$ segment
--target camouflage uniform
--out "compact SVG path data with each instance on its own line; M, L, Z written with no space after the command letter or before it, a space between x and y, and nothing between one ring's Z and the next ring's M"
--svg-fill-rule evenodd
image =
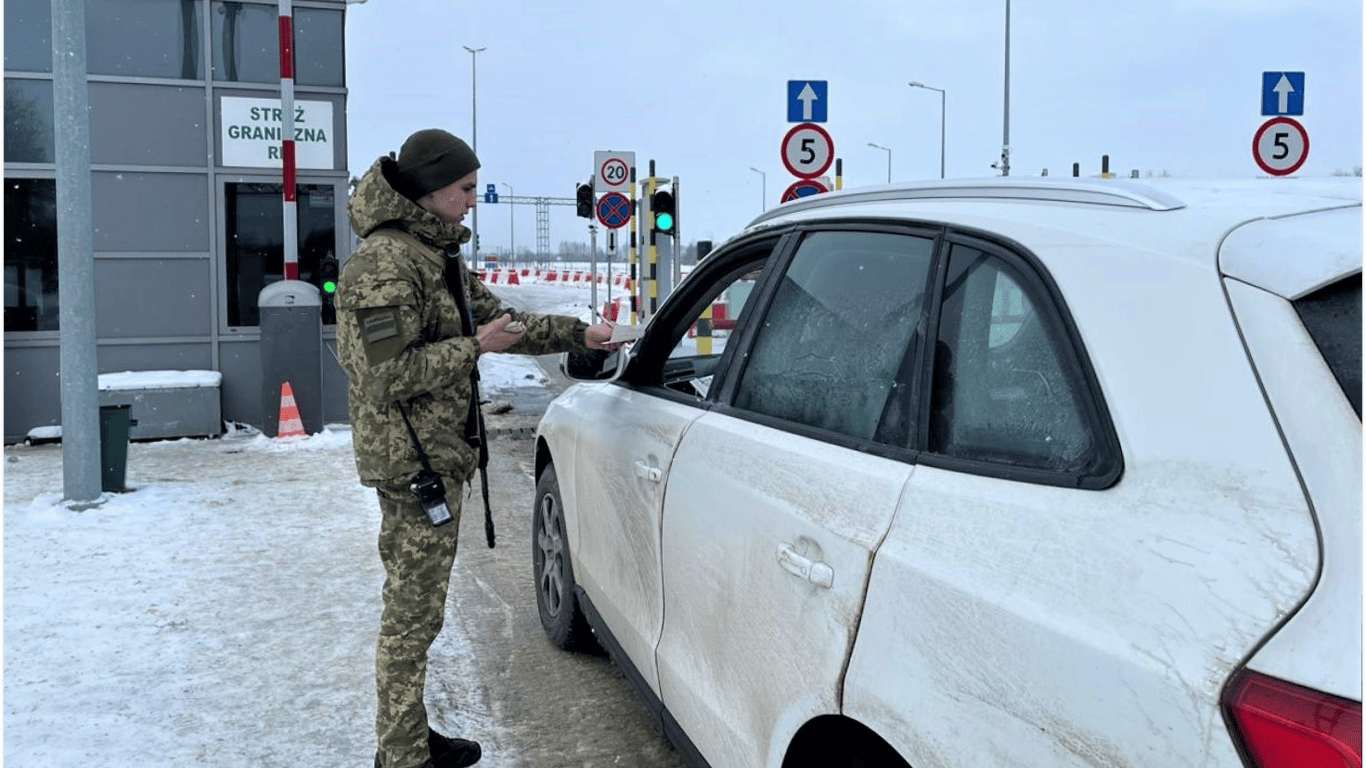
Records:
M361 483L377 489L383 517L378 547L386 572L376 666L378 697L377 733L386 768L410 768L428 759L426 712L423 703L427 651L442 626L447 588L456 552L461 491L478 465L478 451L464 440L479 346L477 339L464 335L457 306L443 275L448 266L462 270L470 313L476 328L507 313L526 324L525 337L506 352L532 355L583 349L586 323L570 317L533 315L511 310L470 274L459 257L445 259L471 238L467 228L440 220L397 191L393 185L394 160L383 156L365 173L348 205L352 227L365 241L343 266L337 298L337 334L340 363L346 371L355 456ZM434 528L408 485L420 469L419 455L396 404L401 402L433 469L443 478L454 523ZM400 228L434 250L427 255L395 238L369 235L381 228Z

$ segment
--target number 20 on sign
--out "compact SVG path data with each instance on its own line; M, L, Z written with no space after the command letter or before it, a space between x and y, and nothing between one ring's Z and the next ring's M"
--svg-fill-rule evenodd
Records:
M813 123L801 123L789 130L783 140L781 149L784 166L795 176L806 179L819 177L830 167L834 157L834 145L830 135L820 125Z

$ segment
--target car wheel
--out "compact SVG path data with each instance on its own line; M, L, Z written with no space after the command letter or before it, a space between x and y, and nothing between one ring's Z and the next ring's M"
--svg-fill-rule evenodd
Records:
M577 599L576 588L565 529L564 509L554 465L548 465L538 479L532 522L533 570L540 621L551 643L563 650L596 651L597 644Z

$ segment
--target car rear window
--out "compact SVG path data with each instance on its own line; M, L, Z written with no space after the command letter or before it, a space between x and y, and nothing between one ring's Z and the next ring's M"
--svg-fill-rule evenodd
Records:
M1360 273L1313 292L1294 302L1295 307L1301 319L1359 418L1362 413L1362 279Z

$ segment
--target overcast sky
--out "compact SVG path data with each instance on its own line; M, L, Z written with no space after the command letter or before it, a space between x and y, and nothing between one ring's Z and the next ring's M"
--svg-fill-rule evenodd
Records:
M787 81L828 81L828 130L843 168L843 188L886 183L890 156L893 181L938 178L940 163L940 93L907 86L913 80L945 91L947 177L995 176L1004 134L1005 0L787 0L783 3L716 0L633 2L372 0L347 6L348 163L355 176L417 129L441 126L476 144L481 161L480 188L494 182L500 195L572 197L575 185L592 175L594 150L634 150L640 179L653 158L660 176L678 176L681 239L724 241L796 181L781 162L780 145L787 130ZM1068 175L1076 161L1085 175L1099 173L1102 154L1109 154L1112 172L1210 178L1262 174L1252 158L1252 138L1260 124L1263 71L1305 71L1303 124L1310 137L1310 154L1298 176L1324 176L1362 164L1362 4L1356 0L1012 0L1010 26L1009 132L1011 176ZM534 207L481 204L478 224L483 250L507 246L514 227L518 251L536 244ZM575 218L572 206L551 207L549 242L588 241L587 220Z

